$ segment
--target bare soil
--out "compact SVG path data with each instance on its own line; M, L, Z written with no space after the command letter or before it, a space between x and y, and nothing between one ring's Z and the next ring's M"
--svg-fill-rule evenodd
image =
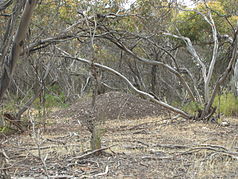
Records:
M171 119L171 115L148 101L127 94L119 93L109 93L98 97L97 103L97 108L93 113L91 109L91 99L85 99L69 107L54 113L47 118L47 124L45 130L42 126L38 126L20 135L5 136L1 138L1 147L6 159L5 169L15 178L25 177L38 178L46 178L47 174L50 178L162 178L160 179L173 178L179 179L186 178L238 178L238 119L232 118L225 119L231 125L224 127L211 123L206 123L199 121L188 121L181 118ZM101 152L92 152L90 155L90 133L81 121L86 120L91 117L100 120L98 128L102 129L102 147ZM103 113L103 117L97 117L99 116Z
M95 110L92 110L92 98L85 98L76 103L72 105L68 108L54 113L50 116L53 118L62 118L68 117L77 120L82 120L80 121L86 120L90 118L97 118L97 120L128 119L135 119L142 118L150 116L160 116L161 114L165 114L165 110L159 106L149 101L130 94L123 93L119 92L108 92L110 93L103 94L96 97Z

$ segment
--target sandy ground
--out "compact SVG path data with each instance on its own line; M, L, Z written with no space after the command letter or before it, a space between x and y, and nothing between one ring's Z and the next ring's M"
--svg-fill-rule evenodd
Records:
M105 121L98 127L103 129L102 142L102 153L89 153L90 135L86 128L76 121L69 118L55 120L48 125L45 129L41 128L37 128L20 135L14 135L1 140L5 152L8 157L7 161L8 171L11 175L17 178L21 177L46 178L47 175L53 178L85 178L238 178L238 131L238 119L226 119L231 123L230 126L222 127L215 124L190 121L185 121L181 119L172 120L167 117L160 117L156 118L147 118L128 120L129 119Z

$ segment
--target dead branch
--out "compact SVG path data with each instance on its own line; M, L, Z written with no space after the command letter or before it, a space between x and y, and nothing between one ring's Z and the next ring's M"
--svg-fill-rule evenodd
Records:
M106 166L105 171L101 173L99 173L93 176L93 177L97 177L101 176L106 175L108 174L109 168L110 167Z
M110 72L114 74L124 80L130 87L132 89L137 93L146 97L150 99L154 102L169 110L178 114L179 114L186 119L191 119L191 116L185 112L164 102L157 99L152 95L146 92L142 91L138 89L123 75L117 71L109 67L98 63L94 63L95 66L102 69ZM68 53L61 49L57 47L57 48L61 53L62 55L60 56L65 58L72 59L91 65L92 62L88 60L81 58L73 57Z
M105 147L99 148L101 149L94 150L85 154L81 155L82 156L77 156L70 159L67 160L70 161L77 159L78 160L86 158L96 153L109 149L117 145L110 145L112 146Z
M13 115L9 113L4 113L3 115L5 120L9 121L8 122L16 127L17 127L17 128L20 132L24 132L23 127L21 124L21 121L17 119L18 118Z

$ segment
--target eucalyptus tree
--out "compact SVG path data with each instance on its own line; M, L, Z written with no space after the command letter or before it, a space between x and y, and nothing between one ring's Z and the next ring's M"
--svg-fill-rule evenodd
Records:
M199 6L193 10L177 6L173 3L169 3L165 0L157 1L137 1L128 9L124 9L125 1L63 1L56 1L48 0L43 2L37 7L31 31L33 38L21 53L28 53L48 63L49 59L54 60L51 66L50 76L52 83L56 81L64 88L66 93L70 94L84 91L88 85L90 80L96 73L101 73L102 83L106 86L126 89L126 85L119 82L121 77L127 83L129 88L142 96L147 97L166 108L179 114L186 118L206 119L211 117L215 110L212 106L214 98L221 84L231 72L237 56L236 50L237 42L236 38L237 32L236 26L232 24L233 30L228 32L223 30L219 23L224 17L219 17L218 21L215 10L209 3ZM198 37L202 34L204 40L209 39L211 55L205 58L203 52L203 45L196 42L195 36L191 36L192 31L187 28L198 20L207 30L203 33L198 27ZM220 76L214 76L220 50L225 54L226 66ZM179 108L176 103L188 104L192 102L198 105L197 114L190 114ZM188 17L187 26L180 25L176 22L184 20L180 17ZM106 69L120 77L115 78L103 72ZM195 17L194 22L189 21L189 16ZM82 64L79 59L84 63L92 64L88 67ZM223 33L227 33L228 38L224 39ZM43 14L48 12L49 16ZM227 45L221 46L224 42ZM218 8L220 13L224 13ZM102 67L102 71L97 70Z
M37 0L27 0L25 3L23 13L22 11L21 19L15 34L14 33L14 27L13 27L17 22L17 16L20 11L19 10L23 5L23 1L16 2L16 3L15 7L10 15L7 26L5 30L4 39L2 43L0 48L1 50L1 58L3 66L2 67L2 73L0 81L0 101L10 84L13 75L15 70L16 64L19 59L20 55L23 50L24 43L31 17L32 17L33 10L37 2ZM0 10L2 11L6 9L11 5L12 1L6 0L2 0L0 3ZM5 168L5 159L3 153L0 153L1 157L0 158L1 168ZM5 178L10 178L7 174L5 170L4 169L0 171L0 177Z
M123 2L111 6L105 1L95 3L78 4L77 15L78 19L69 21L69 26L53 37L39 40L38 43L32 44L31 50L42 45L51 44L55 39L58 44L53 44L56 48L57 54L65 59L71 59L73 66L82 66L78 61L88 64L96 68L100 68L115 74L125 81L133 91L156 102L167 109L179 114L188 119L192 118L197 119L209 119L214 113L216 109L212 107L213 101L221 85L231 73L233 67L237 58L237 28L235 24L236 16L232 17L232 20L217 14L224 12L222 8L218 6L218 13L211 3L200 4L194 9L184 9L166 1L138 1L128 10L122 7ZM188 113L173 104L180 100L185 104L195 103L197 107L196 114L192 113ZM214 75L221 52L224 54L223 58L226 62L222 73ZM204 53L203 40L209 40L210 57ZM184 20L179 17L188 17L187 26L179 25L175 22ZM77 53L71 45L72 39L77 39L78 46ZM229 23L233 30L225 29L221 25L220 21ZM175 101L171 100L167 100L171 95L179 97ZM105 80L111 78L111 76L103 74ZM199 29L192 31L187 29L193 27ZM77 69L90 70L86 66ZM206 27L205 31L199 30L201 26ZM165 93L161 93L163 84ZM193 21L189 21L190 18L196 17ZM193 36L192 32L200 35ZM61 42L63 37L65 37L65 41ZM190 23L195 23L195 25L190 26ZM160 73L159 78L155 76ZM113 82L108 85L112 87ZM147 73L150 69L152 73ZM124 87L121 83L120 87ZM155 90L158 86L159 90Z
M15 35L14 34L13 41L11 46L10 46L7 38L12 38L13 34L11 31L9 33L9 28L10 30L12 25L11 22L16 20L13 18L15 18L14 13L9 21L8 27L6 29L5 35L6 39L3 40L7 43L1 45L3 46L2 47L3 51L1 54L4 61L3 70L1 79L0 84L0 99L2 98L4 93L9 86L10 84L11 79L15 69L16 64L22 51L23 51L24 43L31 17L32 17L33 10L37 2L36 0L30 0L26 1L24 9L21 17L20 22ZM9 50L9 54L5 52ZM20 2L20 5L24 3ZM10 48L10 50L5 48ZM7 5L10 3L6 3Z
M149 98L158 103L162 106L181 115L186 118L203 119L208 119L213 115L216 110L212 105L215 97L218 92L221 85L231 73L233 67L237 58L237 26L228 19L227 22L231 24L232 30L227 33L221 28L217 28L217 23L219 27L220 18L226 18L221 16L217 21L218 16L214 11L212 2L203 4L201 10L199 6L195 10L187 9L183 9L180 7L173 7L173 4L168 4L167 1L160 1L161 4L156 1L147 1L152 5L148 7L139 0L135 7L134 11L130 11L131 14L104 14L100 16L101 19L92 19L91 23L91 27L95 32L95 37L105 39L109 41L125 53L124 58L128 56L130 60L134 60L142 64L157 66L170 72L172 75L172 83L178 83L184 90L185 98L188 98L188 102L194 101L197 105L196 114L189 114L169 104L161 98L140 87L133 88L130 83L128 83L136 92ZM211 55L207 61L204 60L204 54L200 54L202 46L198 47L193 46L194 40L186 32L182 34L181 29L175 27L176 31L172 25L173 22L166 24L168 28L157 26L158 30L152 28L157 28L150 23L159 15L158 11L162 8L161 15L170 14L174 15L176 11L170 8L176 8L179 13L184 12L191 12L192 16L198 17L200 22L205 25L208 30L203 33L204 39L210 39ZM220 51L226 54L224 58L227 62L223 72L216 76L214 72ZM178 39L183 48L183 51L187 50L188 54L186 59L176 58L176 53L173 53L175 47L181 55L180 48L173 46L177 42L173 39ZM155 54L149 50L154 48L156 51L160 51L165 54L164 59L155 60L151 57ZM197 83L194 78L199 72L202 81ZM110 25L109 23L116 19L118 23ZM68 57L72 59L80 59L68 54ZM224 51L221 44L227 43ZM191 61L189 63L192 67L187 65L187 61ZM236 21L236 17L234 16L232 20ZM101 67L99 63L95 66ZM199 30L194 33L201 33ZM115 18L110 20L110 16ZM166 80L171 80L168 76ZM158 22L162 24L163 20ZM81 61L86 63L85 59ZM189 69L195 69L193 72ZM160 41L155 40L160 38ZM122 75L120 72L122 78L125 79ZM127 78L126 82L130 81Z

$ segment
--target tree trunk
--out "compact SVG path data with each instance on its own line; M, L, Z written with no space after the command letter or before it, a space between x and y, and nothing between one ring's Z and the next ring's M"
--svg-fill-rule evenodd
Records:
M235 91L234 89L235 96L238 96L238 59L237 59L235 64L234 73L233 79L234 81L234 85Z
M214 86L213 90L209 99L208 103L206 103L205 108L201 116L201 119L206 119L210 117L212 113L216 112L214 111L213 110L212 105L214 101L216 95L222 83L224 82L231 72L233 67L235 63L238 58L238 39L237 41L238 35L238 29L235 34L235 37L233 41L233 45L231 51L232 49L231 55L228 66L219 78Z
M9 87L12 76L13 75L17 60L19 59L20 54L23 49L24 44L24 40L26 36L27 31L30 21L33 11L34 7L36 4L37 0L28 0L25 5L25 6L21 19L18 29L14 38L12 48L9 56L4 59L5 60L4 64L3 73L0 82L0 101L2 98L4 93L7 89Z
M155 95L156 93L156 89L155 91L157 83L156 80L157 66L155 65L153 65L151 71L151 90Z

